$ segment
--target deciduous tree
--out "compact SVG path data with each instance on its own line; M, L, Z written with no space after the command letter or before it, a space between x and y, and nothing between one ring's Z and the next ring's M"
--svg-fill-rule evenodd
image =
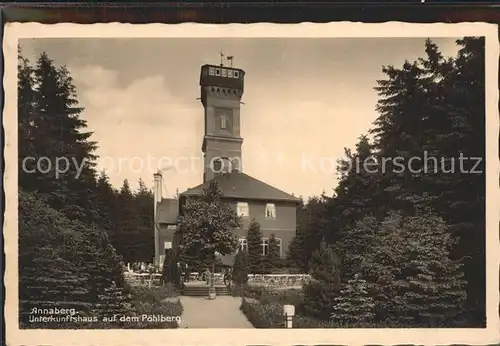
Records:
M191 256L202 256L211 259L213 264L215 263L215 253L222 255L232 254L237 249L238 243L238 238L235 233L234 230L240 227L240 219L230 205L222 201L222 192L218 187L217 181L212 180L204 191L202 196L198 198L191 198L187 199L183 207L183 211L178 220L178 233L180 237L180 251Z

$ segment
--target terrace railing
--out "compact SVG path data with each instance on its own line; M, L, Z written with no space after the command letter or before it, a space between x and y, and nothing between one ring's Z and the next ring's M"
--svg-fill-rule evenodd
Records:
M254 286L264 286L276 288L299 287L310 281L311 276L307 274L248 274L248 284ZM125 275L127 281L133 285L149 285L150 283L159 284L161 277L161 273L148 274L150 273L142 273L126 272ZM189 275L189 281L202 281L202 273L192 272ZM215 285L224 285L223 275L220 273L214 273Z

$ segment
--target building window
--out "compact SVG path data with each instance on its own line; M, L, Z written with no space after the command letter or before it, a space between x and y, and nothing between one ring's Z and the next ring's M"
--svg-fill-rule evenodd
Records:
M234 75L233 73L234 77L235 78L239 78L239 71L234 71Z
M247 239L243 238L240 238L239 241L239 250L245 252L249 251L248 250L248 244Z
M209 75L212 76L214 75L214 68L213 67L209 67Z
M282 239L280 238L276 238L276 240L279 250L279 256L282 257Z
M270 203L269 203L267 204L266 205L265 214L265 218L268 219L276 219L276 209L274 204Z
M225 116L221 116L221 129L226 129L227 127L227 117Z
M238 216L243 217L248 217L249 215L249 208L248 203L244 202L238 202L237 205L237 212Z
M222 69L222 77L227 77L227 70L226 69Z
M233 78L233 70L228 70L228 76L229 78Z
M268 254L269 246L269 239L267 238L262 238L261 242L262 250L262 255L266 256Z
M221 73L219 68L216 68L215 71L215 75L217 76L221 75L219 74Z

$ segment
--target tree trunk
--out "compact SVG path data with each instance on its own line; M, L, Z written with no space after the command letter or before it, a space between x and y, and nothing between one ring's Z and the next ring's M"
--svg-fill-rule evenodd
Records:
M215 280L215 251L212 256L212 270L211 279L211 283L210 287L213 288L214 288L215 284L214 282Z

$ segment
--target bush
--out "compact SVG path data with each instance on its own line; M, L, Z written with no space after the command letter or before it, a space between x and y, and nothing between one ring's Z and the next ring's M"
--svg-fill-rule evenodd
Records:
M284 305L294 305L296 308L296 314L300 310L303 304L304 298L303 293L299 290L278 290L272 291L262 292L260 298L260 302L264 304L269 303L278 303Z
M159 302L167 298L178 297L179 293L173 284L168 284L165 286L153 286L150 288L146 286L136 286L129 289L130 294L133 296L134 300L153 303L155 302Z
M340 327L336 322L332 321L326 321L315 318L314 317L298 315L294 317L293 324L293 328L340 328Z
M125 325L126 328L133 329L150 329L173 328L177 328L183 311L183 309L179 299L178 298L172 301L163 301L156 304L152 304L144 302L135 302L136 315L141 319L139 321ZM146 316L151 317L160 315L166 317L171 317L179 320L165 321L154 321L142 320L142 316Z
M262 303L250 298L251 299L244 299L241 306L241 309L251 324L256 328L284 328L283 304L275 302ZM293 321L293 328L334 328L339 327L333 321L324 321L311 317L296 315Z
M244 297L242 303L241 309L255 328L283 328L284 324L283 305L291 304L296 307L296 314L302 313L303 309L303 293L299 290L273 290L263 287L244 286L239 288L240 293L242 290Z
M379 328L414 328L415 326L411 324L407 323L403 323L395 321L373 322L366 322L351 324L347 325L333 320L321 320L313 317L307 316L303 316L299 315L294 317L293 328Z
M313 317L323 320L329 320L331 315L335 300L339 293L337 290L333 290L330 285L320 281L315 280L303 286L304 300L304 314Z
M131 289L132 302L133 304L135 315L139 317L141 321L125 324L124 328L142 329L177 328L182 314L183 310L181 303L177 296L178 292L171 285L163 287L161 286L150 287L135 287ZM153 321L142 320L142 315L151 316L155 316L160 315L166 317L178 317L179 321Z
M287 290L272 289L262 286L251 286L245 285L243 286L234 286L231 291L233 296L243 296L247 298L255 299L262 303L274 302L284 304L292 304L296 306L302 305L304 298L302 291L298 289L285 289Z
M250 323L256 328L283 328L284 323L283 308L281 304L276 303L266 304L262 304L257 301L248 300L243 298L242 301L241 310L245 315Z
M255 299L260 300L262 295L268 293L269 291L270 290L262 286L252 286L246 285L244 288L244 296L247 297Z

